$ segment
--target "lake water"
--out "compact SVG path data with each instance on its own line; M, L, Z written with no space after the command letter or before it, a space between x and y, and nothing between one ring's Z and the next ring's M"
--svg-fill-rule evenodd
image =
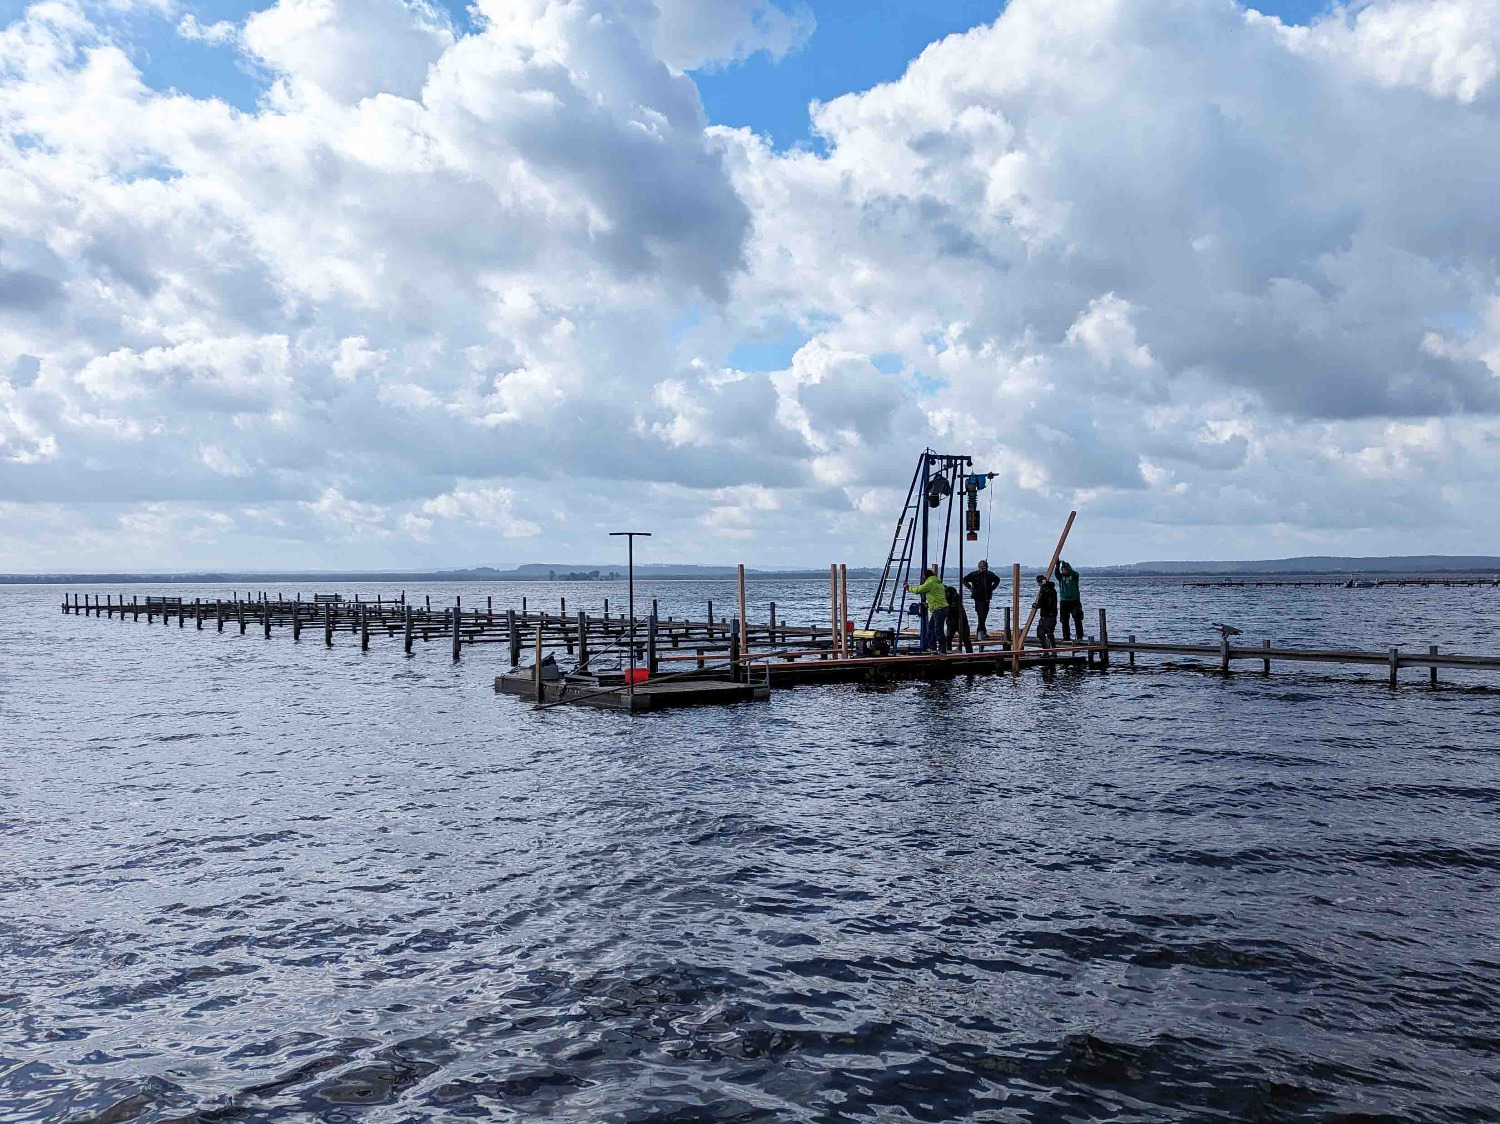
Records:
M398 639L293 640L62 616L59 587L5 587L0 601L0 1121L408 1121L467 1118L632 1121L1053 1120L1500 1121L1500 692L1448 672L1436 693L1414 669L1392 693L1381 670L1280 666L1271 677L1141 667L890 685L793 688L764 703L636 717L563 708L543 713L492 690L504 645L470 649L456 666L436 642L405 658ZM1085 610L1107 605L1111 635L1207 642L1215 620L1285 643L1500 653L1500 589L1185 589L1179 579L1085 581ZM588 608L625 603L619 585L411 586L411 598ZM751 614L823 622L826 581L752 583ZM732 612L729 582L643 585L665 613ZM190 596L227 597L229 589L172 587Z

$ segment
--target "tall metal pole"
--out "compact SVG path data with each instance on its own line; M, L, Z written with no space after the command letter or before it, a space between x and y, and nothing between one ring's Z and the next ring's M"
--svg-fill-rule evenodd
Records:
M922 489L920 502L921 518L921 567L918 585L926 580L928 568L929 530L929 508L928 491L930 484L931 452L929 448L922 454ZM921 634L924 638L927 634L929 613L925 596L919 600L919 618Z
M610 537L626 537L628 545L628 570L629 654L628 695L635 695L635 680L636 658L633 576L633 545L635 537L652 537L650 532L613 532Z

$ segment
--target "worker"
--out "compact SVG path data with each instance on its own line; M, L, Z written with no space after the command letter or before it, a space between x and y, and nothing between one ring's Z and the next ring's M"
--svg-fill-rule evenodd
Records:
M1000 584L1000 578L990 570L986 560L980 560L977 565L977 569L963 578L962 584L969 589L974 605L977 622L977 636L981 639L987 639L987 617L993 592Z
M1082 608L1079 587L1079 574L1065 561L1059 560L1057 572L1058 576L1058 597L1064 643L1070 641L1070 620L1073 625L1078 642L1084 641Z
M922 651L938 650L945 653L949 650L946 632L946 621L948 605L944 584L938 574L938 567L933 565L928 567L924 581L916 586L907 585L909 592L924 596L928 610L921 634L920 647Z
M953 650L955 638L962 651L972 653L973 649L967 612L964 607L960 591L951 585L944 588L948 603L945 632L949 650Z
M1057 586L1043 574L1038 574L1035 579L1039 589L1033 605L1038 614L1037 633L1039 645L1047 649L1055 649L1057 645L1055 632L1057 623L1059 602Z

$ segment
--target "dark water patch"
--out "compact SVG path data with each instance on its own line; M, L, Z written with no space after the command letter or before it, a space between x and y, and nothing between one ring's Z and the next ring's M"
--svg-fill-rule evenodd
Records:
M1500 964L1493 952L1500 841L1493 820L1500 721L1491 696L1276 673L1186 676L1143 665L1136 674L974 677L949 683L782 691L769 704L630 720L582 712L539 714L491 689L501 647L468 651L457 666L434 646L408 657L380 637L368 652L76 620L40 603L0 637L7 720L0 762L0 963L16 969L0 981L0 1119L161 1121L676 1120L1463 1121L1500 1119ZM1386 617L1374 599L1321 601L1292 590L1267 620L1246 620L1244 595L1205 590L1202 613L1295 642L1375 646L1404 627L1456 650L1474 621L1416 590ZM1110 624L1154 638L1196 640L1177 586L1121 585ZM826 587L775 584L781 615L821 620ZM600 590L539 584L523 593L595 610ZM684 582L649 592L680 617L711 587ZM59 712L56 683L83 678L91 692ZM1328 636L1292 636L1287 621L1316 620Z

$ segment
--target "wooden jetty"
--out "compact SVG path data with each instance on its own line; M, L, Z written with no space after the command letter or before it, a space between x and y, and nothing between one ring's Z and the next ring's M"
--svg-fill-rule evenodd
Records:
M1467 587L1500 587L1500 578L1486 577L1453 578L1449 577L1427 577L1372 579L1357 577L1340 580L1267 580L1226 579L1210 582L1183 582L1184 587L1202 589L1268 587L1329 587L1362 589L1369 588L1418 586Z
M562 598L555 612L540 610L521 596L519 608L496 608L490 596L479 606L414 604L402 596L364 600L323 594L309 600L261 595L219 599L73 594L62 598L63 613L195 630L255 632L268 639L278 632L300 643L305 629L331 649L343 637L368 652L374 639L399 640L408 655L419 643L436 643L456 661L473 644L506 644L510 671L495 678L495 690L550 705L561 703L635 712L681 706L765 699L773 688L839 683L876 683L973 675L1020 674L1024 669L1069 667L1106 672L1146 656L1183 656L1227 674L1248 661L1268 675L1274 662L1386 667L1390 686L1397 687L1401 669L1428 668L1430 686L1437 687L1439 669L1500 672L1500 657L1424 651L1279 648L1268 639L1256 644L1183 644L1109 639L1107 610L1097 609L1097 633L1054 649L1040 649L1025 619L1018 644L1010 636L1014 607L1003 609L1003 628L952 653L912 652L913 633L888 634L902 651L877 655L861 652L858 631L833 625L847 609L847 583L835 572L829 625L797 625L779 618L773 602L765 621L750 621L742 598L735 617L716 616L710 601L702 618L661 617L653 602L650 615L635 621L635 661L645 678L631 691L620 666L629 664L631 621L604 602L602 613L570 612ZM568 655L577 669L538 681L537 666Z

